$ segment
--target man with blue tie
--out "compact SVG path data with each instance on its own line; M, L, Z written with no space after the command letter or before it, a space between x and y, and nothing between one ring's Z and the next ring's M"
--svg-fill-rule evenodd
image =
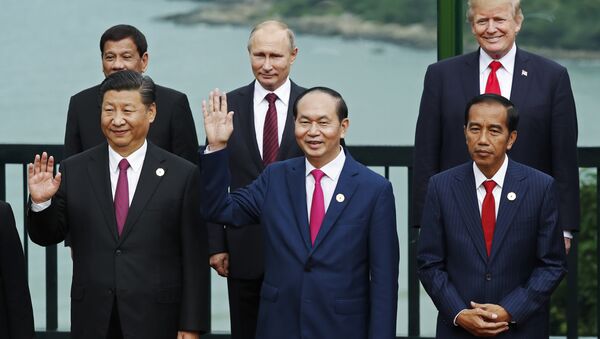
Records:
M524 19L519 0L469 0L467 16L472 32L480 47L477 51L438 62L429 66L426 72L415 136L413 191L413 224L417 226L422 216L428 179L435 174L463 163L470 158L464 145L462 119L463 110L469 100L478 94L487 93L499 94L510 100L519 108L521 115L519 142L510 151L511 158L555 177L559 194L559 224L564 232L565 248L569 249L573 233L579 229L579 174L577 162L577 121L575 104L567 69L557 63L519 48L515 41Z
M227 142L233 130L233 112L227 112L227 97L217 91L211 92L208 103L203 103L204 122L208 143L207 150L200 156L203 202L202 211L207 220L237 226L260 223L264 236L265 270L261 293L256 338L264 339L335 338L354 339L395 337L399 259L394 198L390 182L355 161L340 144L349 126L347 107L340 94L328 88L316 87L302 93L294 104L295 138L305 156L270 164L254 183L230 193L226 192L229 182Z
M531 339L548 338L549 304L550 296L566 272L564 243L558 221L558 204L554 179L539 171L512 160L505 153L515 145L519 114L511 101L497 94L483 94L472 99L467 105L464 115L464 134L472 161L435 175L430 180L424 208L418 251L418 271L421 282L439 311L436 338L470 338L484 336Z

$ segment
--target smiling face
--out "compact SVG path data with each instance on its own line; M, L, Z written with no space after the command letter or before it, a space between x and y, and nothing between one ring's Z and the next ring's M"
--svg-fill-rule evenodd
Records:
M298 49L292 46L288 34L286 30L274 24L268 24L256 30L252 35L248 44L252 70L256 79L263 87L269 91L273 91L280 87L286 80L289 75L291 66L297 55Z
M156 112L155 104L146 105L142 102L142 98L140 92L136 90L124 90L120 91L110 90L104 94L102 103L101 124L102 130L110 146L118 153L125 158L142 146L147 135L150 125L154 120Z
M516 139L517 135L516 131L509 132L508 123L507 121L508 117L507 109L499 103L485 102L472 105L469 111L468 122L464 130L467 146L472 159L487 178L491 178L498 170L504 161L506 152L511 149Z
M495 59L499 59L508 53L512 47L515 41L517 33L521 30L522 16L516 14L511 0L480 0L478 1L472 1L471 14L471 28L474 35L481 48L490 56Z
M137 47L132 38L125 38L125 39L114 41L109 40L105 42L102 54L102 61L103 73L107 76L115 72L126 70L132 70L141 73L146 70L148 63L148 54L147 52L140 56Z
M350 121L346 118L340 121L337 112L338 101L330 95L323 92L315 91L304 95L297 104L297 115L295 121L295 135L298 144L303 151L308 161L317 168L321 168L336 158L340 151L340 140L344 137Z

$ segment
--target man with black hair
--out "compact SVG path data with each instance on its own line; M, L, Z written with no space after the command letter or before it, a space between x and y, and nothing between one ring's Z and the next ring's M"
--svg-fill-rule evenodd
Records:
M197 135L187 96L181 92L165 87L156 85L156 102L157 112L155 120L148 132L148 139L155 145L195 163L198 146ZM103 142L105 138L100 129L99 123L101 108L100 84L79 92L70 98L64 142L64 158L91 148ZM146 38L138 29L130 25L121 24L111 27L105 31L100 40L100 47L103 73L106 77L115 72L126 70L130 70L142 73L146 71L149 61L149 56Z

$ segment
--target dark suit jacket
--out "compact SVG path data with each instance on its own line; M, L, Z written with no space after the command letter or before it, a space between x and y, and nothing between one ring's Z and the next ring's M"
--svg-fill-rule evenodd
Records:
M246 186L259 176L264 167L256 140L253 108L254 82L235 90L227 94L228 109L235 112L234 119L234 132L228 143L229 157L229 167L231 174L231 191ZM258 225L241 229L224 227L216 224L209 224L209 254L228 252L230 256L229 277L241 279L254 279L259 277L263 274L264 266L263 241L261 232ZM294 121L292 112L293 104L297 98L305 89L292 82L288 110L288 114L281 142L277 160L283 160L303 155L296 142L294 134Z
M515 104L520 113L517 140L509 154L510 158L549 174L556 179L559 193L559 225L567 230L577 230L579 226L579 175L577 163L577 123L575 106L567 69L554 62L517 48L510 100ZM468 54L444 60L429 66L425 79L415 137L413 197L413 224L417 224L421 219L428 179L435 174L470 160L463 131L466 103L479 93L479 51Z
M34 335L34 327L32 305L27 280L26 266L19 236L15 224L14 216L10 204L0 201L0 338L11 339L31 339Z
M65 160L61 163L62 183L49 208L37 213L28 210L28 228L31 239L38 244L46 246L58 243L70 232L73 255L73 278L71 292L71 316L72 338L105 339L113 302L116 298L123 332L127 338L175 338L177 330L208 331L207 296L204 292L209 280L206 260L207 256L206 236L199 211L199 171L195 165L149 143L142 170L122 235L118 236L108 169L108 147L105 143ZM156 173L159 168L164 169L164 176Z
M429 184L418 247L419 278L439 311L437 326L437 338L473 338L466 330L453 325L454 318L461 309L470 308L469 301L499 304L509 312L516 324L497 338L520 338L525 339L548 338L549 302L550 296L566 272L565 251L562 234L558 222L558 212L554 180L541 172L510 160L502 189L490 257L487 256L477 198L472 162L461 165L432 177ZM508 192L514 192L517 197L512 201L507 198Z
M231 181L227 169L228 149L199 157L202 174L203 213L207 220L240 226L260 222L265 241L265 270L262 288L256 337L260 339L333 338L356 339L395 338L398 267L398 246L394 198L391 184L382 177L353 160L349 152L314 246L310 242L305 180L305 157L300 157L272 164L251 184L228 195L227 187Z
M192 162L196 162L198 146L198 140L192 115L186 95L182 93L169 88L156 85L156 100L157 112L155 120L151 125L147 137L152 143L170 152L180 156ZM72 96L69 105L64 143L64 158L81 152L102 143L106 140L101 130L100 122L101 110L100 84Z

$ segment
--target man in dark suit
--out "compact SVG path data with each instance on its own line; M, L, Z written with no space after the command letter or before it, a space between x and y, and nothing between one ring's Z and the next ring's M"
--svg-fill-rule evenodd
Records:
M476 97L468 103L464 118L464 133L469 152L473 160L433 176L429 182L418 248L418 271L422 284L438 309L437 338L470 338L484 336L528 339L549 338L549 297L566 272L564 242L558 222L558 207L554 179L544 173L514 161L506 155L516 141L519 115L512 102L500 95L485 94Z
M34 337L34 327L32 305L27 280L26 265L18 233L15 224L14 216L10 205L4 201L0 201L0 338L13 339L30 339Z
M229 194L227 188L231 181L228 170L229 152L228 141L234 127L233 121L234 112L228 112L226 96L211 91L208 106L203 102L204 121L208 143L207 150L200 157L203 201L202 210L208 220L239 226L260 223L264 236L265 274L262 286L256 337L261 339L338 338L395 338L398 267L398 243L396 231L395 203L391 184L382 177L356 162L340 144L349 125L346 105L339 93L327 88L317 87L305 91L294 104L295 138L305 156L271 164L253 183Z
M34 163L29 165L28 182L32 204L28 212L28 228L31 239L42 246L57 244L69 231L73 250L73 278L71 292L71 338L93 339L120 338L193 339L208 330L207 285L209 281L205 259L208 255L205 230L199 212L199 171L195 165L156 146L147 140L147 133L156 113L154 85L150 78L134 71L123 71L110 74L101 85L102 101L101 128L108 141L63 161L58 174L53 176L54 160L45 153L35 156Z
M148 133L148 140L166 150L195 163L198 143L195 127L188 100L185 94L169 88L156 85L156 101L157 113ZM72 96L69 104L64 143L64 154L65 158L93 147L104 142L105 138L100 128L101 101L100 90L100 85L96 85ZM113 73L124 70L133 70L141 73L147 70L149 59L148 48L145 36L135 27L128 25L116 25L105 31L100 40L100 48L104 75L108 76Z
M248 42L248 50L255 80L248 85L228 93L228 107L236 112L233 122L235 131L228 142L229 158L229 167L231 174L231 189L234 190L247 185L257 178L267 165L274 161L283 160L303 155L294 138L294 123L292 115L292 105L296 99L304 90L289 79L290 68L298 53L293 32L283 23L276 21L267 21L258 25L253 29ZM221 276L227 277L229 297L232 339L249 339L254 337L258 313L259 297L264 269L263 239L261 231L258 225L241 229L214 224L209 224L209 238L210 264ZM268 99L273 93L276 96L271 104ZM270 141L273 147L264 145Z
M417 225L421 219L428 179L434 174L463 163L469 159L462 133L462 114L467 102L476 95L482 93L495 93L511 99L521 112L519 141L510 152L511 158L549 174L556 179L559 193L559 224L565 232L565 243L567 250L570 246L571 232L579 229L579 177L577 163L577 123L575 105L567 70L555 62L527 52L516 46L515 39L523 21L519 0L470 0L469 4L468 17L474 35L480 46L478 51L449 59L430 65L426 73L415 137L413 196L413 224ZM490 65L498 65L495 71Z

